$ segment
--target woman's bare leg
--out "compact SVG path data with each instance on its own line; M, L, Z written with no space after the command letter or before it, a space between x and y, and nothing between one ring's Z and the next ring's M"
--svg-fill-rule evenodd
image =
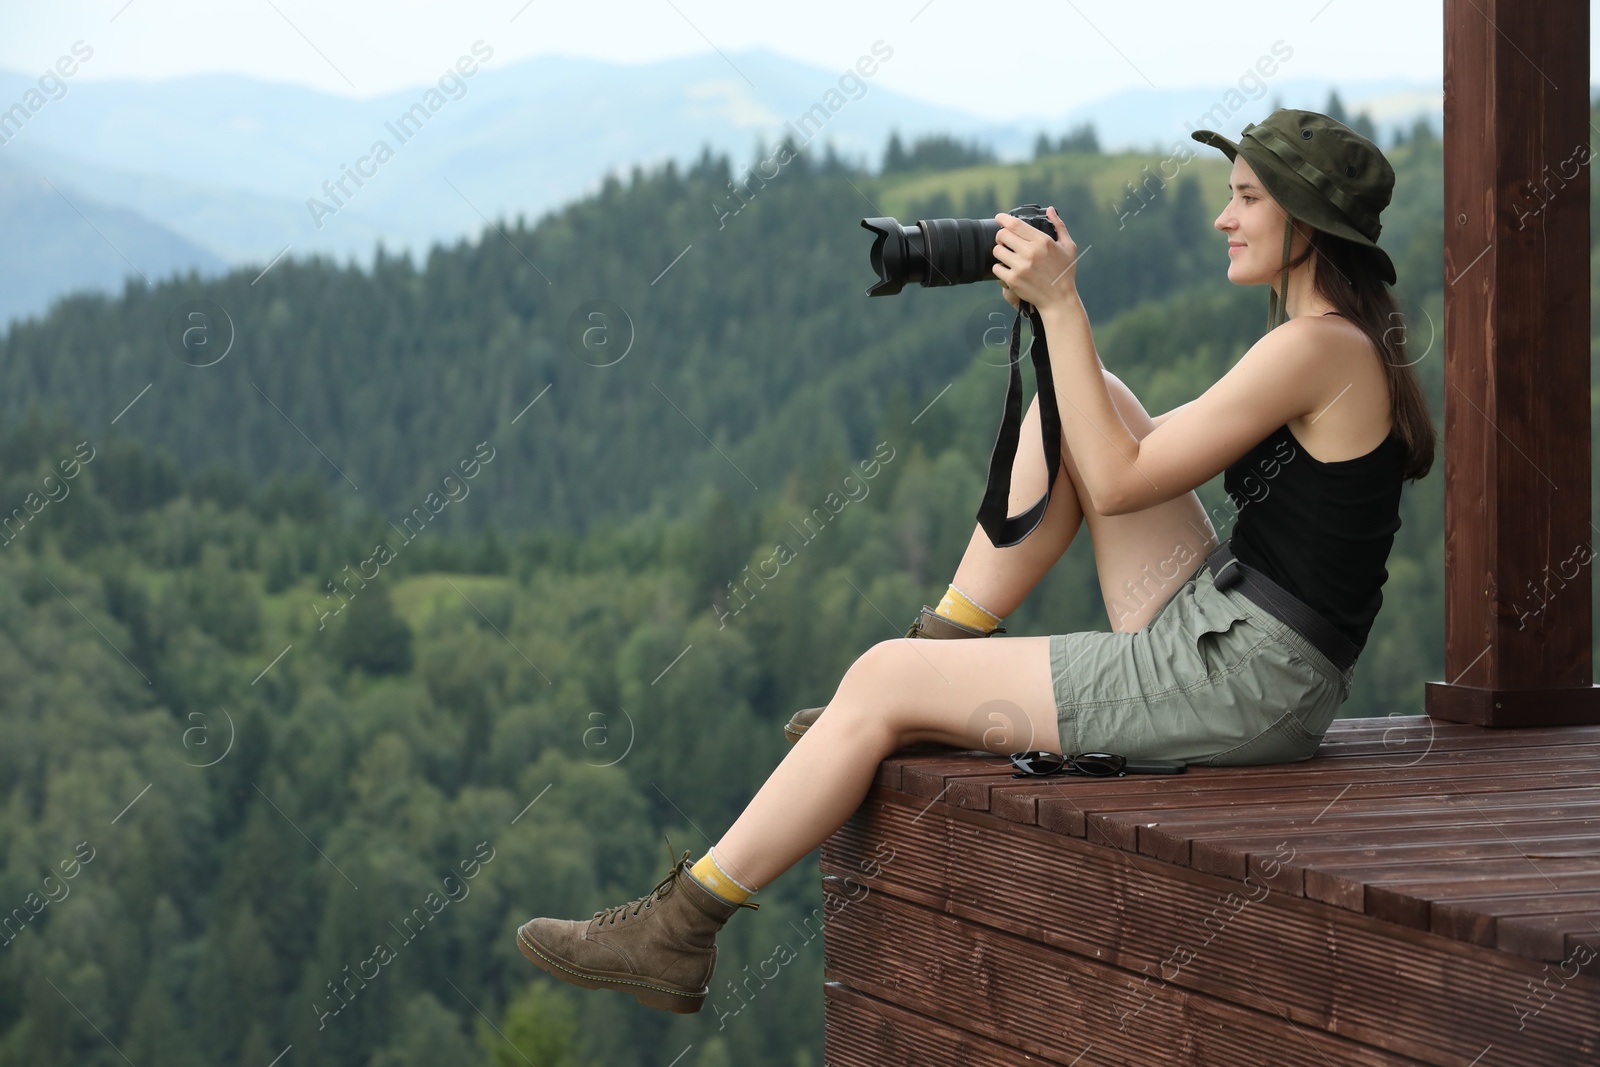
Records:
M1003 618L1013 612L1069 546L1084 522L1093 540L1096 567L1112 631L1133 632L1143 627L1171 596L1188 572L1217 544L1216 534L1197 493L1192 491L1149 509L1116 516L1103 516L1081 498L1078 467L1063 436L1062 464L1049 505L1039 526L1021 544L997 549L977 526L952 583L985 609ZM1025 418L1013 471L1010 511L1013 515L1037 501L1046 485L1036 397ZM1132 390L1108 371L1105 378L1112 400L1129 431L1139 440L1154 430L1154 423Z
M846 673L826 711L790 751L715 848L718 862L744 887L761 889L820 845L859 808L883 759L909 744L926 741L1002 754L1031 749L1061 752L1048 637L1001 637L978 641L888 640L869 649ZM1126 611L1114 598L1136 582L1148 590L1148 572L1174 553L1202 554L1215 544L1215 534L1195 492L1143 511L1113 517L1086 510L1077 492L1077 466L1063 439L1062 468L1044 519L1022 544L997 550L977 527L953 582L982 606L1002 616L1010 614L1062 554L1086 521L1095 543L1096 563L1113 630L1127 632L1141 628L1177 587L1175 581L1131 601ZM1037 400L1024 420L1019 451L1014 463L1010 509L1014 514L1036 501L1046 486L1042 450L1028 446L1040 439ZM1125 424L1140 440L1155 428L1147 412L1124 383L1107 373L1107 386Z
M976 526L951 583L984 609L1001 618L1009 616L1062 555L1076 536L1085 514L1075 483L1065 463L1068 445L1062 436L1063 468L1058 473L1049 504L1038 526L1021 543L1005 548L995 548L981 525ZM1013 462L1008 512L1012 516L1033 505L1045 493L1047 468L1041 445L1039 405L1037 395L1026 412L1021 428L1018 451Z
M1033 748L1060 752L1056 709L1046 637L999 637L981 641L890 640L874 646L851 665L824 713L785 757L715 848L717 861L739 883L752 890L764 887L826 840L860 807L883 759L906 745L921 740L1004 754Z

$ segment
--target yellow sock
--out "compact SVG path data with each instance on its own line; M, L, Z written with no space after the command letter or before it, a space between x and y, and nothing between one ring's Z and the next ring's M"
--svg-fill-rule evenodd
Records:
M689 873L704 887L719 897L732 904L744 903L755 891L747 889L723 871L714 859L710 849L707 854L692 866Z
M975 603L952 584L938 605L935 613L958 623L987 632L993 631L999 624L1001 619Z

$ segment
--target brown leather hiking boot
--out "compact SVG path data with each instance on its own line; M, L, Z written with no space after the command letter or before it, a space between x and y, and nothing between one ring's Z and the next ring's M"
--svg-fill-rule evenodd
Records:
M976 637L987 637L1006 632L1004 627L999 627L988 633L966 626L937 614L935 610L924 605L919 616L904 635L908 638L939 639L952 639ZM785 737L791 744L797 743L801 736L813 725L824 709L818 707L799 710L793 715L784 728Z
M758 908L756 903L730 904L703 887L689 874L689 851L685 851L667 876L648 895L594 913L590 920L532 919L517 929L517 943L522 954L539 968L564 981L588 989L612 989L631 994L645 1006L680 1013L697 1013L703 1006L716 960L715 934L739 907Z

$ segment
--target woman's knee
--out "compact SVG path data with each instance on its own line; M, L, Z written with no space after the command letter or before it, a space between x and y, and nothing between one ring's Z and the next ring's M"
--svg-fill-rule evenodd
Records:
M1109 394L1129 431L1137 439L1141 440L1155 429L1153 419L1132 390L1111 372L1103 371Z
M836 700L873 722L883 726L893 722L903 710L904 696L915 654L911 639L899 638L878 642L859 655L841 679Z
M1103 379L1114 405L1135 437L1141 439L1154 429L1153 419L1132 390L1123 381L1110 371L1102 368ZM1031 440L1039 433L1038 426L1041 417L1039 410L1040 398L1036 391L1024 416L1022 440ZM1063 434L1063 447L1067 443Z
M878 642L860 654L847 670L840 684L841 693L848 688L854 694L871 695L881 695L884 690L891 687L895 676L905 670L905 646L913 639L897 638Z

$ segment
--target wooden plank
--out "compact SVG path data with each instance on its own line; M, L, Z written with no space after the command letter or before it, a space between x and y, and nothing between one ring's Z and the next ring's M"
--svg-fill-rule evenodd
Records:
M1199 993L1262 1012L1282 1012L1292 1021L1426 1062L1469 1064L1490 1048L1514 1048L1527 1064L1577 1063L1576 1049L1593 1056L1600 1031L1600 979L1581 974L1571 993L1545 1007L1536 1026L1520 1033L1512 1006L1544 969L1535 962L1266 890L1235 911L1223 903L1253 890L1230 881L978 814L935 806L913 824L923 800L876 790L822 850L824 872L857 875L866 856L882 861L869 889L918 903L935 912L991 927L1122 970L1129 990L1110 1007L1118 1013L1149 1000L1136 1025L1175 990Z
M1502 916L1566 915L1600 910L1600 894L1591 881L1586 891L1558 892L1535 896L1483 897L1436 901L1430 911L1430 929L1435 933L1480 945L1498 946L1497 923ZM1567 932L1581 932L1588 924L1575 919Z
M1389 738L1391 744L1397 744L1406 733L1443 740L1473 742L1491 747L1503 743L1511 745L1548 743L1549 739L1566 738L1586 742L1600 740L1600 726L1553 726L1486 729L1480 726L1434 719L1427 714L1335 718L1324 738L1324 744L1336 744L1353 739Z
M1504 916L1497 921L1497 947L1504 951L1533 958L1550 960L1559 957L1568 966L1560 968L1560 973L1569 975L1580 966L1587 974L1600 974L1600 919L1600 910L1570 912L1558 915Z
M1365 911L1366 889L1375 885L1402 887L1444 874L1460 873L1462 878L1488 877L1536 870L1561 872L1590 871L1600 880L1600 836L1596 837L1588 854L1552 857L1548 855L1531 860L1520 845L1507 843L1496 858L1475 847L1453 849L1450 855L1436 855L1431 846L1414 847L1397 854L1390 850L1362 850L1366 855L1321 850L1312 855L1299 854L1289 863L1303 870L1303 896L1353 911Z
M875 776L875 784L880 787L898 790L900 786L902 769L907 761L903 758L896 758L892 757L881 762Z
M1177 828L1190 825L1204 827L1234 822L1241 816L1280 820L1304 817L1353 819L1357 816L1422 814L1448 810L1534 809L1569 810L1579 815L1600 805L1600 788L1590 786L1544 789L1522 776L1450 783L1452 788L1371 792L1354 787L1329 794L1324 790L1312 795L1298 788L1267 793L1194 795L1187 803L1153 803L1147 806L1089 803L1095 819L1123 819L1135 822L1159 821L1163 826Z
M1038 825L1037 802L1045 794L1036 787L1022 784L1017 786L998 785L991 789L989 810L997 817L1016 823L1028 825Z
M1325 736L1313 760L1341 759L1361 755L1388 756L1401 766L1420 760L1495 751L1503 748L1518 751L1532 751L1548 747L1571 747L1578 750L1591 749L1600 742L1600 735L1566 737L1569 730L1600 730L1600 727L1549 727L1539 731L1525 731L1526 736L1513 738L1505 745L1496 744L1502 731L1492 731L1477 727L1468 727L1482 731L1480 736L1443 736L1424 727L1396 729L1380 736Z
M1533 822L1567 819L1575 828L1600 818L1600 808L1592 804L1557 804L1519 803L1515 793L1511 802L1502 804L1494 793L1473 797L1461 794L1345 800L1324 803L1320 801L1167 811L1156 809L1087 813L1088 820L1119 848L1137 844L1139 851L1175 862L1187 862L1185 843L1280 833L1312 834L1359 830L1365 827L1418 829L1417 841L1428 839L1421 831L1428 827L1466 825L1493 821L1515 826Z
M1095 783L1092 793L1040 793L1030 796L1026 792L1007 789L997 798L996 814L1018 823L1036 825L1078 837L1087 836L1086 807L1104 811L1133 810L1129 802L1136 804L1148 794L1140 791L1126 792L1114 797L1104 796L1122 783ZM1477 778L1465 783L1453 778L1444 779L1436 787L1424 786L1424 793L1445 792L1459 793L1466 789L1488 793L1500 789L1507 791L1526 786L1534 780L1558 789L1591 788L1594 774L1582 773L1549 777L1532 776L1520 781ZM1350 793L1389 789L1392 795L1409 795L1391 776L1371 784L1359 783L1348 787ZM1113 839L1096 835L1097 844L1112 841L1132 851L1137 849L1137 833L1120 831ZM1340 797L1347 787L1330 785L1318 791L1318 795L1331 801ZM1236 876L1243 878L1245 872L1241 862ZM1203 799L1208 795L1196 792L1195 797ZM1191 855L1191 863L1199 862ZM1211 871L1225 874L1229 871Z
M884 1067L885 1063L903 1067L948 1067L954 1063L976 1067L1014 1067L1020 1056L1013 1047L978 1036L966 1030L863 993L836 981L824 983L825 1014L824 1055L827 1067ZM1045 1067L1070 1067L1072 1060L1033 1055L1029 1061Z
M1331 815L1318 821L1314 815L1276 819L1238 819L1236 826L1210 825L1172 828L1154 822L1142 823L1119 817L1088 815L1092 825L1086 834L1091 840L1188 866L1199 866L1194 856L1199 849L1273 836L1278 840L1303 840L1309 845L1320 843L1319 839L1340 833L1348 843L1360 843L1362 833L1374 834L1373 841L1416 842L1420 840L1462 841L1456 834L1485 821L1480 817L1477 823L1457 810L1434 814L1416 813L1386 822L1381 813L1369 813L1364 817L1336 818ZM1572 834L1600 831L1600 819L1576 820L1563 816L1547 820L1566 825ZM1514 824L1530 828L1527 832L1544 834L1549 828L1529 822Z
M1600 805L1531 805L1501 804L1489 799L1472 800L1454 795L1424 798L1413 804L1405 798L1384 798L1375 802L1342 800L1337 806L1310 804L1263 805L1247 809L1232 809L1231 826L1227 809L1203 809L1179 812L1145 811L1108 813L1090 812L1087 817L1106 840L1121 848L1136 840L1138 852L1188 866L1193 843L1276 833L1290 839L1337 832L1403 827L1415 831L1417 839L1427 839L1432 828L1471 826L1487 822L1506 827L1514 839L1519 828L1549 822L1566 822L1575 830L1600 831Z
M1547 777L1578 776L1576 784L1592 785L1600 769L1600 747L1584 758L1552 747L1530 750L1525 760L1521 752L1476 753L1404 767L1379 757L1234 769L1194 767L1179 775L1133 775L1112 779L1089 779L1067 776L1051 776L1033 780L1016 778L1004 757L979 754L901 765L898 790L935 799L970 810L990 810L992 790L1000 789L1010 793L1034 789L1071 797L1180 796L1191 793L1337 788L1364 784L1393 790L1411 782L1452 783L1488 792L1496 787L1487 783L1525 778L1543 785Z
M1420 841L1413 827L1324 835L1294 843L1289 837L1265 835L1253 841L1223 841L1214 845L1219 850L1194 867L1236 867L1243 860L1243 877L1262 870L1262 865L1286 840L1294 850L1294 858L1282 863L1282 873L1275 874L1274 887L1293 896L1306 896L1306 873L1310 870L1332 870L1363 866L1376 862L1455 861L1459 859L1498 859L1535 853L1591 858L1600 853L1600 832L1588 832L1576 838L1566 821L1524 825L1513 834L1489 824L1427 829L1427 841ZM1229 864L1216 863L1221 856L1230 856Z
M1025 1062L1158 1064L1176 1060L1202 1067L1237 1067L1245 1050L1270 1051L1273 1067L1325 1067L1330 1063L1368 1067L1433 1063L1367 1046L1317 1028L1296 1025L1272 1010L1250 1010L1201 993L1178 990L1130 1018L1125 998L1126 973L1115 967L883 893L841 893L835 880L824 880L824 897L830 917L826 929L826 977L871 1000L871 1007L898 1006L902 1012L887 1043L879 1017L860 1038L873 1049L873 1060L839 1060L879 1067L884 1063L946 1066L971 1062L961 1057L933 1058L914 1047L923 1034L972 1029L981 1041L1014 1048L1007 1065Z
M1018 781L1011 778L1013 768L1006 757L983 752L968 752L947 757L931 758L924 761L909 762L902 767L900 791L930 799L943 796L953 784L969 778L986 778L998 781Z
M1088 838L1087 813L1076 800L1065 797L1042 797L1037 800L1036 819L1038 827L1057 833L1078 838ZM1097 835L1096 844L1108 844Z
M1592 741L1600 739L1600 726L1579 724L1573 725L1489 729L1473 724L1464 724L1434 719L1425 714L1365 717L1335 718L1324 738L1325 743L1337 744L1352 740L1387 739L1391 745L1399 743L1398 739L1407 734L1450 742L1480 743L1491 747L1503 734L1510 744L1545 743L1541 738L1564 737L1571 731L1584 731L1571 734L1576 741Z
M1595 868L1568 874L1544 871L1541 867L1524 863L1520 871L1493 876L1458 872L1452 878L1390 884L1368 885L1366 897L1366 915L1420 929L1429 929L1432 909L1442 903L1452 903L1466 908L1468 901L1482 899L1505 900L1584 891L1594 892L1600 885L1600 869Z
M1113 793L1101 788L1091 798L1074 799L1063 790L1026 783L995 785L989 789L988 809L1000 819L1038 826L1038 806L1041 801L1065 798L1076 808L1092 807L1098 814L1123 811L1172 811L1225 804L1240 806L1301 800L1322 803L1378 797L1410 798L1437 795L1498 793L1497 801L1506 802L1506 794L1524 794L1542 804L1563 801L1600 803L1600 786L1587 785L1557 789L1528 789L1537 779L1470 779L1465 782L1455 777L1416 781L1389 776L1369 782L1292 787L1272 786L1232 789L1168 789L1157 792L1147 790Z
M1210 874L1242 879L1249 873L1252 847L1269 849L1288 839L1282 826L1272 826L1245 837L1238 828L1221 828L1206 832L1191 830L1184 838L1189 845L1187 865ZM1103 819L1089 827L1087 813L1075 805L1040 801L1038 815L1038 826L1129 851L1137 851L1139 824L1116 824ZM1295 838L1315 847L1336 845L1346 848L1361 848L1378 843L1402 846L1417 844L1417 833L1407 828L1349 829L1331 821L1294 829ZM1442 843L1501 840L1455 828L1430 831L1428 840ZM1551 837L1583 838L1590 835L1573 832ZM1298 894L1300 890L1287 884L1283 887Z

